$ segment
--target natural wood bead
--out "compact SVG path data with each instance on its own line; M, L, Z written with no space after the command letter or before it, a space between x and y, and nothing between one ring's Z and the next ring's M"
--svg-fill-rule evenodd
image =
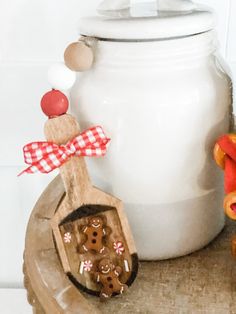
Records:
M74 71L78 71L80 72L85 71L90 69L93 63L94 58L92 49L83 42L82 41L78 41L78 42L71 43L66 49L64 53L64 59L66 66L70 69Z
M213 151L214 158L218 166L223 169L225 168L225 154L223 150L222 150L218 144L217 142L214 147L214 153ZM230 139L231 139L233 143L236 143L236 134L230 134L228 135Z
M228 217L233 220L236 220L236 210L233 210L232 205L234 205L235 204L234 208L235 207L236 209L236 191L231 193L230 193L225 197L224 202L224 206L225 212Z

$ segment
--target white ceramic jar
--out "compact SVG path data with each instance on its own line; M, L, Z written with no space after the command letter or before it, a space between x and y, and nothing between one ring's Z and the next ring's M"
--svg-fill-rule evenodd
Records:
M96 37L93 45L95 60L93 68L80 76L72 94L73 107L83 128L96 124L101 124L112 139L107 156L100 159L88 159L89 169L95 184L123 200L131 224L140 258L147 260L164 259L184 255L205 246L220 232L224 225L224 216L222 206L221 174L212 160L212 149L215 139L221 134L228 131L229 127L231 106L231 81L216 57L216 44L212 13L204 11L194 11L187 14L144 19L118 19L88 18L81 22L81 35Z

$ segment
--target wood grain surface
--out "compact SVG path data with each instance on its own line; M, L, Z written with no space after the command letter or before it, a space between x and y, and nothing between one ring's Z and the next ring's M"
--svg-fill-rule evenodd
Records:
M58 176L50 185L39 200L31 216L27 232L29 236L26 240L26 249L25 260L27 268L27 281L30 280L30 292L33 288L33 299L35 295L47 314L57 313L70 314L82 313L127 314L139 313L146 314L216 314L236 314L236 261L231 255L231 238L236 234L236 223L232 221L227 221L227 225L221 234L206 248L184 257L171 260L155 262L141 262L137 279L125 295L116 297L105 304L100 302L98 298L84 294L84 299L64 274L56 253L53 242L45 243L45 237L51 236L43 233L31 233L33 229L44 231L49 223L49 219L63 194L64 188L61 180ZM51 211L46 211L45 198L50 204ZM52 269L51 275L45 270ZM42 212L36 212L40 206ZM33 303L32 296L29 300ZM40 314L44 312L34 312ZM40 308L38 304L35 305Z

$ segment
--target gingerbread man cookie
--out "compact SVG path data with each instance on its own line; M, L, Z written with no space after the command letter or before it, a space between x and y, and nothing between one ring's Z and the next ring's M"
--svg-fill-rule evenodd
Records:
M87 225L83 227L81 232L86 236L86 238L85 242L80 245L79 250L80 253L83 253L91 251L97 253L105 253L109 250L104 245L103 241L105 236L109 235L110 231L110 230L107 226L106 228L105 218L101 216L95 216L89 218L88 223Z
M119 277L122 272L122 268L118 266L115 266L109 258L103 258L99 263L98 267L98 271L99 272L95 273L95 278L96 282L98 282L102 284L102 288L100 294L100 298L104 300L112 296L114 292L115 293L118 294L122 294L128 287L120 282Z

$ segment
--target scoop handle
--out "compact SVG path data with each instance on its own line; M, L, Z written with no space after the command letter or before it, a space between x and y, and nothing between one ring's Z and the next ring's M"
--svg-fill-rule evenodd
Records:
M91 186L91 182L88 173L85 161L83 157L79 157L73 156L66 162L60 167L60 172L65 188L66 196L73 207L76 207L76 204L81 204L88 190ZM47 141L51 141L59 145L65 144L69 141L77 136L80 132L80 128L78 123L76 119L72 115L66 114L47 120L45 124L44 131Z

